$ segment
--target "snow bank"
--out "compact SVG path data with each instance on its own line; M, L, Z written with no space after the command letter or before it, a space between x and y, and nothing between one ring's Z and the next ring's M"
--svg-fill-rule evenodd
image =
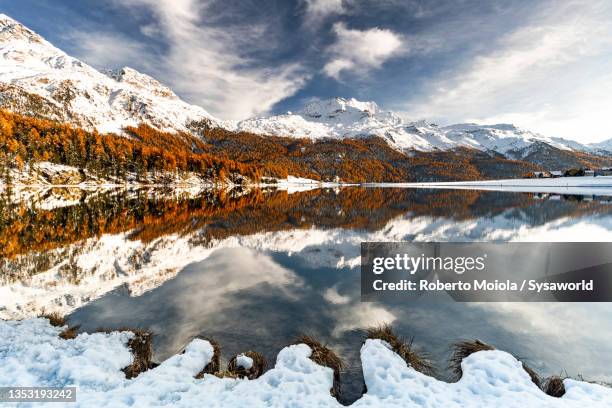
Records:
M352 406L359 407L379 406L392 407L505 407L612 407L612 389L594 384L569 380L565 380L566 393L561 399L548 396L533 384L529 376L522 368L522 364L508 353L501 351L484 351L473 354L462 361L463 376L458 383L446 383L420 373L413 370L383 342L376 340L367 340L361 351L361 357L365 381L368 392Z
M284 190L291 194L292 193L307 191L322 188L337 188L345 186L351 186L356 184L337 182L327 182L306 178L289 176L285 179L276 179L274 184L262 184L266 186L268 185L273 186L279 189Z
M126 380L121 368L129 364L131 357L126 345L131 333L108 333L82 334L72 340L59 340L58 335L61 329L50 326L44 318L21 321L0 321L0 386L77 386L77 403L69 406L147 407L155 406L192 407L196 406L217 407L239 406L264 407L342 407L329 393L333 380L332 370L318 365L310 360L311 349L304 344L285 347L278 355L275 367L256 380L222 378L206 374L202 380L193 378L212 358L213 348L206 340L194 339L183 354L175 355L156 368L148 371L131 380ZM612 390L598 385L569 380L565 380L566 394L561 398L548 397L533 384L518 361L508 354L500 351L479 352L465 359L461 365L465 376L457 383L451 384L436 380L413 370L381 340L367 340L361 351L364 376L368 391L353 407L479 407L488 406L511 407L612 407ZM48 404L57 408L58 403Z
M572 177L524 179L510 179L454 182L434 182L412 183L366 183L365 186L384 187L394 187L398 188L405 187L412 188L461 189L516 192L551 193L556 194L603 195L612 195L612 176L599 176L597 177Z

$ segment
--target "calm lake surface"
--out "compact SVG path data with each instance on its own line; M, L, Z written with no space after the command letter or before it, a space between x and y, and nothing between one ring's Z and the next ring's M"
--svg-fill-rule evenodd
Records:
M360 301L360 242L365 241L612 241L612 199L602 196L571 196L472 191L359 188L294 192L257 190L253 191L95 190L62 189L14 192L0 200L0 319L17 319L35 316L45 311L57 311L68 316L71 325L81 324L81 332L102 328L141 327L155 332L155 358L161 361L182 350L193 337L200 335L220 341L224 360L250 349L262 352L273 366L277 352L301 334L313 334L334 349L348 365L342 376L342 401L348 403L359 397L363 389L358 352L368 327L386 322L432 358L440 378L447 379L446 365L453 341L478 338L523 359L541 375L562 374L612 382L612 303L456 303L450 300L433 302L427 295L415 300L364 303Z

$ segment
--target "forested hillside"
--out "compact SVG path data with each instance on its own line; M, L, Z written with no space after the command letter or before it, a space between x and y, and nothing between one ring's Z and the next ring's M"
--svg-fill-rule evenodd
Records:
M219 128L205 130L203 136L211 152L215 154L224 154L233 159L246 163L258 163L273 171L274 174L282 177L286 174L296 175L333 182L337 178L344 181L365 182L443 181L471 180L520 177L531 171L536 171L541 167L527 162L506 159L500 155L495 155L472 149L462 148L455 150L424 152L414 150L404 154L394 149L382 138L373 136L368 138L350 139L325 139L313 141L309 139L264 136L243 132L232 132Z
M518 177L539 169L538 165L496 157L478 150L462 149L450 151L419 152L415 151L404 154L390 147L383 139L376 137L357 139L329 139L317 140L264 136L243 132L234 132L219 128L200 129L201 139L185 132L170 133L162 132L145 125L126 128L126 136L91 132L52 121L24 116L0 110L0 169L3 181L8 181L8 169L25 170L34 162L48 162L71 166L103 177L124 180L130 175L138 180L145 180L147 174L158 172L192 172L216 182L258 182L265 178L307 177L315 180L353 182L385 182L487 179L505 177Z
M130 172L142 177L148 172L164 171L173 172L178 171L199 173L215 180L224 180L233 173L237 173L257 181L262 175L258 166L242 164L237 162L205 153L206 147L202 141L186 133L171 134L157 131L145 125L127 129L128 137L85 131L68 125L42 119L28 117L0 110L0 165L4 175L9 167L23 169L26 164L44 161L86 169L100 176L124 178Z

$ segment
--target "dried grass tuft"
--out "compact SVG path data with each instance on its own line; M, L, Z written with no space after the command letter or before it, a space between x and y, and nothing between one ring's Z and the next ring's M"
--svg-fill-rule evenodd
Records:
M199 379L203 378L204 374L210 374L221 375L220 368L221 351L221 347L219 343L215 340L203 337L197 337L209 342L213 348L213 356L210 362L197 374L196 374L195 378ZM227 373L229 377L230 373Z
M523 368L527 373L530 377L532 382L539 388L541 387L542 383L542 379L539 374L538 374L532 369L523 362L521 362Z
M554 397L562 397L565 393L565 388L563 382L564 378L557 376L551 376L546 379L542 385L541 389L548 395Z
M467 340L455 343L453 347L453 353L449 362L449 367L453 381L457 381L461 378L463 374L461 366L462 360L474 353L481 351L496 350L493 346L476 339L471 341Z
M211 374L219 378L225 378L236 379L241 378L243 377L239 377L235 372L232 372L228 370L223 370L225 371L219 371ZM196 377L199 378L203 378L201 377Z
M387 324L382 324L382 325L370 328L367 331L367 339L378 339L387 342L395 353L399 355L410 367L417 371L427 375L432 375L435 373L435 369L431 361L425 353L418 353L413 350L412 341L408 342L403 338L396 335L391 325Z
M152 361L153 349L153 333L145 329L133 328L105 329L101 328L96 331L99 332L107 333L116 332L123 332L128 331L133 333L134 335L128 342L128 346L133 356L133 363L122 369L128 379L134 378L141 373L157 366L157 364Z
M64 327L68 325L68 323L65 317L56 312L52 313L43 313L38 317L48 319L50 324L55 327ZM66 328L66 329L59 333L59 337L65 340L73 339L77 337L80 324L75 326Z
M477 340L468 340L455 343L454 350L449 363L449 367L451 371L452 380L457 381L460 379L463 373L461 367L461 361L474 353L481 351L496 350L493 346L476 339ZM531 380L537 387L541 387L542 379L536 372L523 362L521 362L523 368L529 376Z
M59 335L59 337L65 340L73 339L77 337L79 328L80 328L80 325L75 325L77 326L69 327L62 331Z
M39 317L48 319L50 324L55 327L62 327L67 325L67 321L66 321L65 317L56 312L52 313L44 313L40 315L39 316Z
M267 367L267 362L263 355L255 351L247 351L244 355L252 359L253 363L252 367L248 370L241 366L237 366L237 356L232 358L228 364L227 371L235 375L239 378L247 378L251 380L255 379L261 376Z
M338 397L340 394L340 374L345 365L340 358L329 348L313 336L306 335L302 335L297 338L293 344L305 344L311 348L312 352L310 359L320 365L331 368L334 374L333 379L333 386L331 390L330 389L332 396Z

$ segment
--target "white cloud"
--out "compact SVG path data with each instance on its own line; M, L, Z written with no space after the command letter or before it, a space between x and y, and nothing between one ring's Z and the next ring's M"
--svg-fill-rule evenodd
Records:
M511 122L551 136L569 137L586 143L612 137L612 125L605 107L612 105L612 85L610 81L612 44L612 5L602 2L554 4L531 22L502 39L495 50L478 56L427 85L422 95L418 95L406 105L406 114L412 118L427 118L446 122L471 121L486 123L499 122Z
M334 15L344 14L346 10L343 0L305 0L306 10L306 15L305 22L308 24L318 25L327 18Z
M215 16L209 9L212 1L182 0L129 0L115 2L120 7L146 7L156 20L140 28L146 35L159 36L168 43L167 52L159 57L151 72L147 72L169 84L177 93L193 103L198 104L222 119L241 119L268 111L275 103L291 95L302 87L307 77L300 65L293 63L280 64L273 67L259 67L243 54L273 46L274 39L264 38L264 29L255 25L226 26L219 28L213 24ZM120 42L107 49L114 52L124 45ZM142 54L134 53L132 58L140 58Z
M331 56L330 61L323 67L323 73L338 80L342 73L346 71L362 75L373 69L379 68L385 61L403 52L403 42L401 36L387 29L375 28L364 30L350 29L343 23L336 23L333 29L337 37L336 42L329 47L328 51Z
M121 67L128 61L138 58L141 66L150 67L154 65L152 58L148 57L145 46L141 43L112 32L85 32L80 31L71 33L65 38L73 44L72 53L78 58L99 69L107 69Z

